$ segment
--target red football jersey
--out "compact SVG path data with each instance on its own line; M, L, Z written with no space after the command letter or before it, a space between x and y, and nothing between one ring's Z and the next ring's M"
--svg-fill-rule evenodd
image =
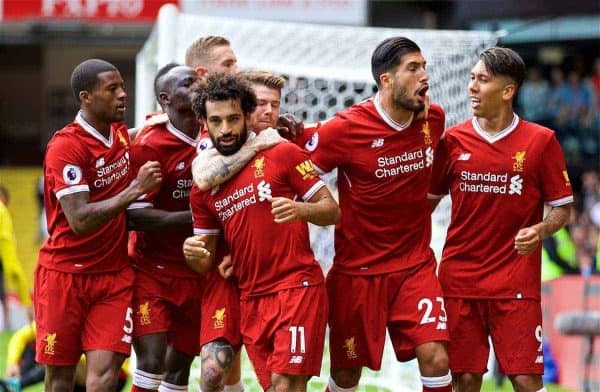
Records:
M573 197L562 151L553 131L533 123L521 120L515 115L512 125L492 137L481 129L475 119L458 124L447 131L436 153L436 160L430 193L432 197L450 192L452 200L452 213L439 272L445 297L510 299L523 298L540 300L541 246L530 256L520 256L514 248L514 238L519 230L542 221L544 203L554 207L572 203Z
M397 123L386 114L376 97L355 105L320 126L304 147L311 152L311 158L319 170L327 172L337 167L339 200L342 215L340 224L335 227L335 254L333 268L347 273L364 275L388 273L409 268L432 259L433 253L430 247L431 223L427 197L435 149L444 129L445 115L441 107L432 104L427 120L414 120L403 126Z
M312 253L309 242L308 228L306 222L301 221L285 224L275 224L271 209L270 197L280 197L310 199L324 184L319 180L308 154L298 147L290 143L281 143L271 148L259 152L239 174L225 183L205 193L193 186L190 198L193 213L195 234L219 234L221 226L224 231L224 237L230 247L234 274L238 280L242 294L242 298L274 292L294 287L307 286L323 282L323 274Z
M47 147L44 163L44 201L46 209L49 236L40 250L38 262L46 268L66 272L98 273L119 270L127 265L127 236L124 211L96 231L85 235L77 235L71 229L59 202L60 197L79 192L89 192L89 202L98 202L113 197L125 189L134 178L131 173L129 152L130 148L126 124L116 123L112 125L110 137L107 139L83 119L80 112L74 122L54 134Z
M133 142L131 150L133 168L135 173L146 161L159 161L161 166L162 182L158 188L131 204L130 209L141 208L153 208L169 211L189 211L189 195L192 184L191 164L196 155L196 141L169 123L157 125L144 130L142 136ZM136 267L158 277L162 274L177 277L195 277L199 276L186 265L183 257L182 246L184 241L190 234L190 228L173 228L168 230L158 230L133 232L130 238L131 243L129 252L132 263Z

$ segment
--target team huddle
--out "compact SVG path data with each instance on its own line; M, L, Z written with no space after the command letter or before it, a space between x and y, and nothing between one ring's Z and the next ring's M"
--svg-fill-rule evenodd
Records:
M81 108L74 122L56 133L48 144L44 165L44 195L50 237L42 247L35 274L34 305L37 327L36 360L45 365L47 391L71 391L80 354L87 355L87 391L114 391L120 366L133 347L137 358L131 391L187 391L191 363L198 354L201 359L200 391L242 392L240 351L243 344L264 391L306 391L309 378L320 374L327 325L331 365L327 392L350 392L357 389L363 367L380 370L387 330L398 361L417 359L424 392L479 391L486 368L491 337L500 367L518 391L544 391L540 289L540 242L567 223L573 197L560 144L551 130L519 118L511 107L525 75L525 63L512 49L495 47L483 51L472 69L468 92L474 117L445 130L445 110L428 100L429 76L419 46L405 36L381 41L370 58L377 94L323 122L307 125L279 111L284 78L261 70L240 71L228 39L212 36L198 38L186 51L185 65L171 63L157 71L153 89L162 111L148 115L145 127L129 131L123 122L127 96L118 69L100 59L86 60L74 69L70 83ZM320 226L335 225L334 264L325 277L311 250L307 222ZM439 267L431 248L431 214L442 196L449 193L453 201L451 221ZM318 176L338 168L338 202Z

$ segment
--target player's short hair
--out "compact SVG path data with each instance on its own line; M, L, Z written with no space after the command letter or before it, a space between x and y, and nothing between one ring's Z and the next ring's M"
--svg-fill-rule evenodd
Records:
M516 84L518 89L526 78L526 67L522 58L513 50L509 48L499 47L492 47L485 50L479 55L479 59L483 62L487 71L494 76L506 76L512 79Z
M263 70L252 69L247 71L242 72L241 75L243 77L252 84L257 84L281 91L285 84L285 79L282 77Z
M193 100L193 110L198 118L206 118L206 102L209 101L213 102L217 101L240 100L242 110L245 115L251 114L256 109L257 103L255 94L250 85L245 79L238 75L216 74L209 77L206 83L198 93Z
M168 73L171 70L176 67L180 66L180 64L173 62L171 62L159 69L154 79L154 90L155 96L157 101L159 101L159 94L161 89L159 86L162 77Z
M4 184L0 183L0 200L6 200L6 203L7 205L10 199L10 194L8 189Z
M186 49L185 58L185 65L195 69L200 66L205 66L213 60L212 49L219 46L230 46L230 41L224 37L218 36L205 36L197 39Z
M405 37L391 37L383 41L377 46L372 55L371 62L371 69L373 77L378 87L380 83L380 76L384 73L389 71L400 64L402 56L409 53L420 52L421 50L419 46L413 41Z
M98 75L101 73L111 71L118 71L118 69L112 64L104 60L98 59L89 59L76 66L72 73L70 81L73 94L79 103L80 102L79 93L82 91L88 91L92 90L98 80Z

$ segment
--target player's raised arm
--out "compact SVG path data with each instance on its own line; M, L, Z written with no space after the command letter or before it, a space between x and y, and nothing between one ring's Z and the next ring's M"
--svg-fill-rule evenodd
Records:
M183 248L183 252L187 265L193 270L199 273L203 273L209 270L213 266L215 258L217 239L217 235L194 235L196 236L189 237L184 241Z
M147 162L141 167L136 179L124 190L111 198L95 202L89 202L89 192L79 192L66 195L60 198L60 203L69 224L74 233L81 235L87 234L95 231L120 213L124 211L128 205L137 199L142 195L150 191L160 184L162 178L161 174L159 162Z
M275 197L271 199L272 207L272 212L276 223L288 223L293 222L299 219L321 226L331 225L340 222L341 213L338 205L326 186L322 186L307 202L299 202L283 197Z

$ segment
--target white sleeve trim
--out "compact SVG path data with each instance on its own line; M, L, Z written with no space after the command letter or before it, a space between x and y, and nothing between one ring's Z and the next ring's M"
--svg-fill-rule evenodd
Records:
M572 203L574 202L574 198L571 194L570 196L564 197L563 198L551 201L547 201L546 204L552 207L557 207Z
M59 199L66 195L68 195L81 192L89 192L89 187L86 183L82 185L77 185L68 187L60 190L56 192L56 196L58 200Z
M217 235L220 233L220 229L208 229L194 228L193 231L195 235L201 235L205 234L212 235Z
M439 195L428 193L427 196L428 199L440 199L444 197L446 195Z
M302 199L305 201L309 200L314 194L324 186L325 186L325 183L322 181L320 180L312 186L303 196Z
M148 208L152 208L154 207L152 203L146 202L134 202L130 204L127 209L129 210L138 209Z

